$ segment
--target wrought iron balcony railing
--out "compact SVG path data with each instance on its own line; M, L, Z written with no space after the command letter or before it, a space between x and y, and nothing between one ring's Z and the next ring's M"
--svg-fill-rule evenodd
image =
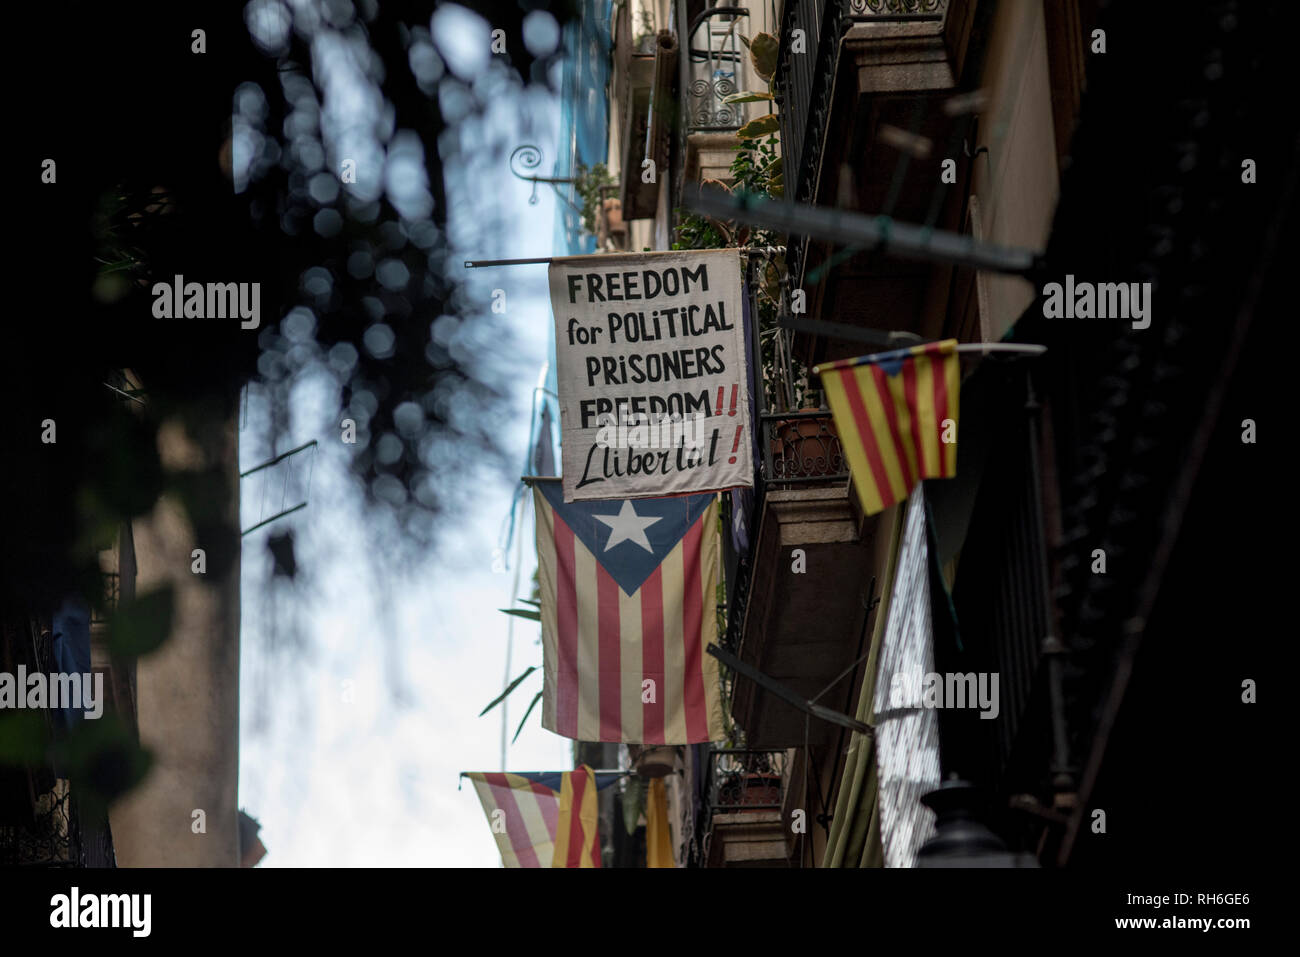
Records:
M0 846L0 867L116 867L108 818L101 812L89 817L78 799L78 784L58 775L55 766L47 759L31 764L0 767ZM0 663L0 669L24 667L29 675L40 673L49 676L57 669L49 623L30 617L0 622ZM38 712L47 738L56 732L51 710L47 707ZM116 583L116 576L104 580Z
M751 354L764 358L751 367L750 389L757 411L758 458L753 493L724 500L726 526L733 531L723 536L723 560L726 585L727 619L720 643L733 653L737 652L747 604L752 560L764 500L768 490L847 483L850 471L830 412L825 409L789 410L790 403L800 392L790 360L789 330L781 328L764 330L757 328L761 323L756 317L751 324ZM746 276L750 317L760 316L752 260ZM764 338L769 340L765 351Z
M795 412L769 413L760 416L764 462L763 476L767 487L829 482L847 479L848 471L841 443L829 410L812 409Z
M108 868L117 867L108 819L102 816L97 820L89 820L81 810L72 785L67 779L49 778L47 789L34 796L31 819L21 823L0 824L0 867L29 867Z
M697 832L692 851L691 866L704 866L709 859L710 847L713 841L715 816L761 812L779 812L783 807L788 785L787 752L711 747L704 773L704 800L696 820Z
M745 85L750 73L746 51L739 38L751 11L741 6L711 6L695 15L686 25L684 54L680 59L680 83L686 132L711 131L733 131L745 124L746 104L724 102L726 97L749 88Z
M948 0L849 0L849 15L853 19L892 18L905 18L911 16L921 16L927 19L944 13L948 4Z
M748 749L714 749L710 751L707 779L708 806L711 813L730 813L759 810L779 810L783 805L786 783L786 752Z

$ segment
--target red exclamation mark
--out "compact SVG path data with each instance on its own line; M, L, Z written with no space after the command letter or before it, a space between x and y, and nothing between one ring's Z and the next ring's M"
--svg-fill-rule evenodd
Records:
M738 385L733 385L731 395L730 411L729 416L735 416L737 411L738 389Z
M724 387L719 385L717 400L715 407L715 415L720 415L722 414L724 399Z
M737 460L736 454L738 449L739 443L743 429L743 424L737 426L733 443L732 455L729 458L729 463L734 464Z

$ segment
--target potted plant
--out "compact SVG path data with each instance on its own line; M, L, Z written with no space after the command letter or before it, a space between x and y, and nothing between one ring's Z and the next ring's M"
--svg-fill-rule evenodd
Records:
M609 207L602 204L604 188L618 184L617 180L602 162L591 167L578 163L573 185L575 196L580 200L581 206L583 230L592 236L597 234L597 215ZM621 211L618 217L621 224Z
M654 778L663 777L673 772L676 763L677 751L676 746L649 746L629 745L629 756L634 770L643 778Z
M805 396L803 412L823 410L825 415L809 416L777 420L771 445L775 475L779 478L831 476L844 471L843 449L832 417L816 399L810 390Z
M597 248L602 251L624 249L627 242L627 225L622 216L621 199L607 195L619 188L615 184L600 187L600 200L595 233Z
M625 231L625 226L621 210L621 200L617 198L606 198L601 201L606 231L612 233L617 233Z
M742 767L733 767L724 773L717 792L718 806L730 808L770 808L780 806L782 799L782 776L763 755L750 754L744 757Z

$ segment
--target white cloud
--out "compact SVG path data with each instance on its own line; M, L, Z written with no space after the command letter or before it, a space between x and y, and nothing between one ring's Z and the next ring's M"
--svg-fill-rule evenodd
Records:
M299 621L308 646L296 652L271 647L265 624L267 567L263 531L248 537L243 564L240 805L262 823L261 837L269 852L261 866L499 866L499 855L472 785L457 790L460 771L498 770L501 722L497 710L480 719L477 712L501 691L509 617L495 610L507 606L512 575L492 572L492 555L515 488L510 477L480 487L461 527L447 529L443 561L409 571L407 581L391 583L388 597L371 594L355 559L366 547L342 463L325 442L315 468L310 507L284 521L294 527L300 563L310 562L313 585ZM518 372L510 381L513 412L497 431L509 456L524 461L532 386L548 351L550 321L543 267L533 266L512 274L471 277L482 287L511 282L511 354ZM532 207L527 185L485 167L487 153L476 152L467 182L493 182L493 189L479 189L457 215L481 217L484 205L515 220L513 229L473 253L484 258L543 255L553 233L554 201L549 191ZM540 707L509 752L509 770L562 770L571 766L571 742L540 729ZM320 423L333 395L309 393L294 404L295 444L322 435ZM513 673L542 662L536 624L516 619ZM510 697L510 736L542 679L538 672ZM533 564L530 522L516 532L525 535L521 590L527 596ZM495 137L509 141L520 136L494 113ZM261 452L250 444L241 450L244 470L256 463ZM343 681L353 681L354 702L343 702ZM395 702L393 674L410 700ZM258 510L245 489L245 519ZM559 113L550 102L552 128Z

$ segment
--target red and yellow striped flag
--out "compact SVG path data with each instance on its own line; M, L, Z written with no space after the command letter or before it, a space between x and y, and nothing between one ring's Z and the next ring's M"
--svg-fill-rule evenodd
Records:
M585 765L571 772L512 773L506 772L466 772L474 785L498 845L504 866L509 868L572 867L601 867L597 824L598 816L597 791L617 779L619 775L597 774Z
M952 478L956 473L956 439L960 377L956 339L820 365L812 371L819 373L864 512L871 516L906 498L923 478Z
M601 864L600 846L597 832L598 812L595 775L586 765L564 776L559 805L559 817L551 867L588 868L599 868Z

